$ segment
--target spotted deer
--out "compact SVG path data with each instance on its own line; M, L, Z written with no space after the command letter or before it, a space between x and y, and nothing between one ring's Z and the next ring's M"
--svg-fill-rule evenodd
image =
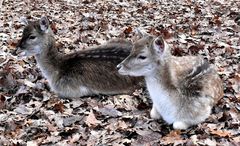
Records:
M130 41L119 39L112 40L103 45L69 54L63 54L58 51L55 44L55 41L53 32L46 17L42 17L39 21L27 22L27 20L23 19L26 25L24 29L22 37L17 46L18 54L24 56L35 56L38 65L43 75L47 80L52 90L60 96L58 97L72 98L92 95L103 94L109 95L110 94L127 94L133 91L143 85L143 79L138 77L123 76L119 74L116 68L116 65L129 55L133 44Z
M223 95L223 88L221 80L213 66L211 65L200 56L186 56L180 57L172 56L169 46L161 36L157 37L148 34L143 31L138 30L143 37L134 43L130 55L117 66L119 74L128 75L137 77L144 76L148 91L152 100L153 104L150 114L150 118L157 119L163 118L168 124L173 124L173 129L185 129L204 121L210 114L213 106Z

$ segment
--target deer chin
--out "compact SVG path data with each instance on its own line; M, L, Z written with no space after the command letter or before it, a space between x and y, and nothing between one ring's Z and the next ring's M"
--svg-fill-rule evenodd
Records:
M129 72L124 69L123 68L122 66L118 71L119 74L124 75L129 75Z
M32 50L26 50L22 51L19 55L21 57L26 57L33 56L37 54L34 50L30 49Z
M22 49L18 47L16 52L19 58L20 57L27 57L37 55L41 53L41 49L40 46L35 46L35 47L28 49Z
M29 54L29 51L23 50L21 48L17 48L17 51L16 52L18 57L20 58L29 57L27 56L32 56L30 52Z
M123 75L136 76L134 77L143 76L142 73L137 71L138 72L130 71L132 70L126 71L122 69L120 69L118 70L119 74Z
M130 71L128 74L128 75L137 77L144 76L148 75L149 73L147 71L143 70L138 70L134 71Z

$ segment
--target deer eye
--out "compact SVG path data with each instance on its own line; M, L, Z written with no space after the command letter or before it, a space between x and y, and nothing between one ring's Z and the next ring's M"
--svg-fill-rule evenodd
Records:
M146 56L140 55L139 54L138 59L139 59L143 60L147 58Z
M36 38L37 37L32 35L28 37L30 38L28 39L32 40Z

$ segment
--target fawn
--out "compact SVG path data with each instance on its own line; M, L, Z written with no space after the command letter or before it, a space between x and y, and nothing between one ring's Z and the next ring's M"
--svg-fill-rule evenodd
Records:
M213 106L223 95L223 89L221 80L213 66L209 65L201 56L190 56L178 57L172 56L168 45L161 36L157 37L148 34L143 31L139 30L139 32L142 36L142 38L133 44L133 48L129 56L117 66L119 73L123 75L140 76L144 76L148 91L152 100L153 104L150 114L150 118L157 119L162 118L169 124L173 124L173 129L186 129L190 126L195 125L205 120L210 114Z
M129 55L133 44L129 41L121 39L117 39L110 41L107 43L88 50L76 52L71 54L60 54L55 46L55 39L48 20L46 17L42 17L39 21L29 22L29 24L25 18L24 22L26 23L22 37L17 46L17 53L24 56L30 56L34 55L42 73L49 83L51 89L61 97L67 98L71 98L91 95L104 94L108 95L111 94L124 94L132 92L135 89L143 85L143 78L126 76L120 75L116 69L116 65Z

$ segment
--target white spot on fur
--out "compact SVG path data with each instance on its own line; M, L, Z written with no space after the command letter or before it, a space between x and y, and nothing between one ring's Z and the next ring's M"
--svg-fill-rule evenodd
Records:
M37 54L41 53L41 49L42 50L40 46L38 45L36 45L33 49L35 54Z
M173 128L176 129L180 129L185 130L190 126L185 123L180 121L177 121L173 123Z
M157 109L153 107L155 106L153 106L150 113L150 117L153 119L160 119L161 117L157 110L155 110Z
M158 112L166 122L170 124L174 122L176 119L175 115L176 109L172 102L171 102L169 94L161 86L156 79L150 76L145 78L146 80L147 85L150 95L151 98L155 107Z
M84 86L79 86L79 88L77 89L72 88L69 86L65 86L64 85L65 89L58 91L60 90L56 90L55 92L59 92L60 95L64 97L79 97L88 95L92 93L89 89L90 88L88 88Z

